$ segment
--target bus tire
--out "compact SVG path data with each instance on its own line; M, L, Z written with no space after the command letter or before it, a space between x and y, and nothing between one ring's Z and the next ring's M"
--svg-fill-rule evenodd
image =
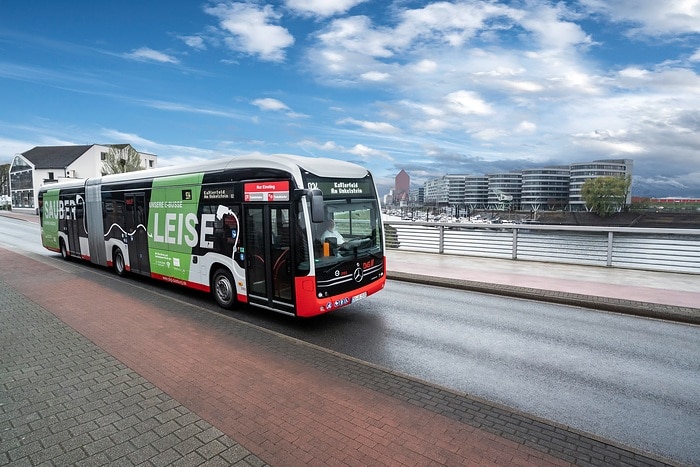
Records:
M122 276L122 277L126 275L126 267L124 257L122 252L120 248L115 248L113 255L113 267L117 275Z
M220 307L227 309L232 308L236 301L236 295L234 282L231 274L228 269L222 268L218 268L212 276L211 283L211 290L215 300Z
M59 248L62 259L67 260L71 259L70 258L70 254L67 249L67 248L63 239L59 239Z

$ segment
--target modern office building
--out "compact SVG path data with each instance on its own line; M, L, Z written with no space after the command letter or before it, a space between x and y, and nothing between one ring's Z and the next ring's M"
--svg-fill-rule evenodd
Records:
M449 174L426 181L424 199L425 205L432 206L440 206L464 204L465 188L465 182L467 175Z
M522 172L508 172L506 173L495 173L487 175L488 183L488 199L487 203L489 209L508 210L518 210L520 206L522 179Z
M409 205L413 206L424 205L425 189L424 185L419 187L411 188L409 192Z
M470 209L485 209L488 205L488 176L483 176L469 175L465 177L464 202Z
M568 166L563 166L559 167L550 167L522 170L522 183L520 209L532 211L549 210L565 210L568 206L569 202L570 178L570 170Z
M606 176L632 176L633 161L629 159L618 159L616 160L598 160L590 162L575 163L569 166L570 174L569 201L569 210L574 211L582 211L586 209L585 204L581 194L581 187L588 179ZM627 197L626 204L631 204L631 189Z

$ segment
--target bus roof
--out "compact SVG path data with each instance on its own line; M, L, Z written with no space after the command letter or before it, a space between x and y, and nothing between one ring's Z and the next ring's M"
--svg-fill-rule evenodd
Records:
M42 185L41 189L64 188L75 187L87 184L91 185L95 184L146 179L192 173L221 171L227 169L250 168L268 168L286 170L299 180L302 170L309 172L322 177L349 178L361 178L367 175L368 170L354 163L327 158L316 158L285 154L275 154L253 153L251 154L198 162L178 166L174 166L109 175L88 179L78 179L50 184Z

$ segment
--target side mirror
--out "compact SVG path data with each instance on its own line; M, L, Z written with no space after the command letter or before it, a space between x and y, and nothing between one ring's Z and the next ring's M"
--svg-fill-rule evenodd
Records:
M324 202L321 190L315 189L298 189L294 192L296 199L301 199L302 196L307 196L310 202L311 208L311 221L314 223L321 223L325 221Z
M319 190L315 189L310 191L311 211L311 219L313 223L320 223L324 222L325 218L324 207L324 202L322 192Z

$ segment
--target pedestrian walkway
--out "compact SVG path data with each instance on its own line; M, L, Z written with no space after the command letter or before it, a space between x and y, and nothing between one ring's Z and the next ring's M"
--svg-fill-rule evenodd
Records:
M0 248L0 355L0 465L166 465L468 465L660 465L664 460L608 441L372 365L144 290L134 295L131 283L92 273L89 267L78 275Z
M153 465L193 465L208 464L251 466L265 465L262 461L131 369L5 283L0 281L0 314L2 321L0 328L0 465L107 465L116 463L137 465L147 461Z
M401 280L524 298L593 308L669 320L700 324L700 275L539 262L412 252L403 250L388 250L388 277Z

